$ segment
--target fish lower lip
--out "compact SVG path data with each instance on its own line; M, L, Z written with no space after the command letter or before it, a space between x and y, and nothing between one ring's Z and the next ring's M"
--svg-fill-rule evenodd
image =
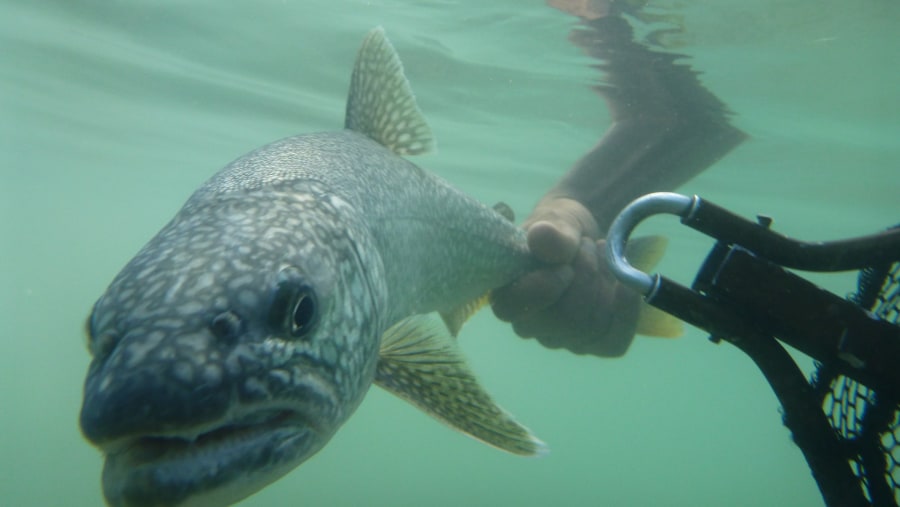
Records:
M290 469L321 446L316 429L304 415L292 410L272 409L257 411L248 416L194 435L184 434L147 435L131 438L106 449L107 456L103 474L104 493L109 504L114 506L161 505L177 505L192 497L200 496L240 483L240 488L228 494L233 496L228 503L237 501Z
M289 410L273 410L254 414L249 417L228 423L193 436L169 435L150 435L133 438L115 445L115 450L110 449L107 454L116 454L126 452L139 461L151 460L177 455L181 452L194 453L219 447L226 447L231 443L254 437L273 429L284 426L309 427L307 421L297 413Z

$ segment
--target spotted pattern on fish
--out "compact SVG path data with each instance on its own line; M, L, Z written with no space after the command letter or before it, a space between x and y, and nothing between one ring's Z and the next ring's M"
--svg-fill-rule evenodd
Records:
M520 454L536 454L542 445L523 428L497 410L460 359L453 368L436 371L396 366L382 348L402 350L397 334L385 332L428 312L450 312L504 284L532 265L523 233L505 218L398 155L422 152L434 142L409 90L398 58L380 28L367 36L354 69L345 130L301 135L275 141L232 162L198 189L169 223L124 267L94 306L88 325L92 362L86 377L80 423L84 435L106 454L102 485L107 502L113 506L226 505L246 497L305 461L323 446L355 410L374 381L473 436ZM499 436L469 430L470 414ZM449 351L456 345L445 331L436 349ZM442 389L454 390L455 409L438 406L449 397ZM403 387L421 384L433 387L416 392ZM406 347L423 358L435 352ZM460 385L449 381L453 376L468 378Z

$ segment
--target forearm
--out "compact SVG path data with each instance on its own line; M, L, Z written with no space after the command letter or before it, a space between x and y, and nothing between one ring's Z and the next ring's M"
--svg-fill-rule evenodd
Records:
M606 99L613 121L605 134L542 199L542 204L561 197L571 198L585 205L593 215L602 235L619 211L632 200L649 192L672 190L704 170L743 141L747 135L730 125L728 108L698 81L695 72L685 65L675 63L676 55L653 51L633 41L631 26L622 17L609 17L585 20L571 33L570 40L600 61L605 72L604 84L596 86L595 90Z

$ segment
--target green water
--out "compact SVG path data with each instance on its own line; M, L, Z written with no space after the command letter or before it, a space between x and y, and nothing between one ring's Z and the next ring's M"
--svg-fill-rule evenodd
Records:
M587 59L565 39L574 20L538 1L194 1L0 1L0 438L0 505L100 505L101 455L82 440L76 423L88 360L81 328L90 306L127 260L171 217L196 186L229 161L262 144L295 133L340 128L350 69L361 37L371 26L383 25L403 58L410 80L437 136L440 151L415 160L487 203L506 201L523 217L537 198L609 125L604 103L586 87L595 77ZM241 505L399 505L821 506L809 469L781 423L777 402L751 362L729 345L712 346L697 329L678 340L639 339L624 359L578 357L521 340L486 311L462 332L462 347L494 396L552 446L550 455L537 459L517 459L457 434L376 388L322 453ZM680 47L707 85L737 112L736 122L753 139L684 188L749 216L760 211L775 217L779 230L807 239L831 239L870 232L898 221L900 180L900 66L898 62L900 3L893 0L843 1L703 0L677 3L687 30ZM687 284L710 242L663 218L641 229L674 238L660 270ZM818 277L839 294L851 290L850 277Z

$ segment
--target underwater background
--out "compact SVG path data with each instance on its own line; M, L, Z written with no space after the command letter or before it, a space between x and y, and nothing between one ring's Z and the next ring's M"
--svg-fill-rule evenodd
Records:
M382 0L128 1L0 0L0 475L0 504L11 506L101 506L101 454L82 439L77 422L88 357L82 326L91 306L122 266L172 217L193 190L227 162L267 142L301 132L340 129L351 68L362 36L373 26L382 25L401 56L416 96L437 137L438 152L413 159L484 202L506 201L522 219L548 187L601 136L610 123L605 103L588 88L602 76L566 36L577 20L536 0ZM638 338L624 358L610 360L550 350L522 339L484 310L459 337L474 370L497 400L550 445L550 455L530 460L507 455L446 428L400 400L374 387L358 411L317 456L240 505L404 506L555 505L666 506L814 506L823 504L804 459L781 422L778 403L752 362L729 344L714 345L696 328L677 340ZM735 111L734 123L752 138L683 188L751 218L759 212L775 217L775 229L804 240L829 240L870 233L900 221L900 59L900 3L895 0L701 0L651 2L651 12L680 15L685 30L667 42L702 74L702 82ZM638 229L672 238L660 272L689 285L712 241L663 217ZM854 290L853 274L809 277L841 295ZM631 19L640 34L653 28ZM797 355L807 371L812 362Z

